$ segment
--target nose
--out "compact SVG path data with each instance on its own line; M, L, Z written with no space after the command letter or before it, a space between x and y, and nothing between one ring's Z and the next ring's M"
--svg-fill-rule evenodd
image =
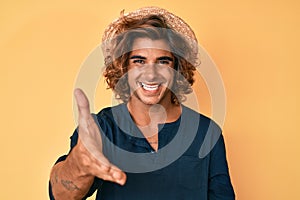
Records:
M157 77L159 68L158 70L158 68L157 64L153 63L154 64L147 64L149 65L145 66L144 71L144 75L147 79L149 81L154 81Z

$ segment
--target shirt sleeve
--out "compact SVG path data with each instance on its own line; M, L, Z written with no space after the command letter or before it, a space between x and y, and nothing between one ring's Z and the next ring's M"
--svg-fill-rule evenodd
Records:
M235 195L231 182L229 174L228 166L226 158L226 153L223 135L221 133L220 136L217 142L213 148L211 153L210 164L209 177L208 194L209 200L233 200L235 199Z

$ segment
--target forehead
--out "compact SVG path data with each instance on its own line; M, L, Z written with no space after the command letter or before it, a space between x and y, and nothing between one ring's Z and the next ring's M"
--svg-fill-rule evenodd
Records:
M162 39L157 40L153 40L149 38L138 38L134 40L132 46L132 52L136 52L135 53L139 52L143 52L148 51L146 52L153 51L160 53L171 54L169 45L168 45L166 41Z

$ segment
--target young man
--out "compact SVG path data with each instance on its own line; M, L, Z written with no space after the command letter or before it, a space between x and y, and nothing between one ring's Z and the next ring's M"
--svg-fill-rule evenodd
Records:
M185 95L191 92L191 86L194 81L193 77L197 60L197 45L193 45L196 38L189 26L181 19L163 9L148 7L123 15L109 26L103 37L106 68L104 74L108 85L124 103L117 106L103 109L96 115L90 114L88 101L82 90L78 89L74 92L79 112L78 127L71 138L71 150L69 154L60 158L51 170L49 190L51 199L83 199L91 195L97 190L97 199L115 200L124 199L132 200L145 199L153 200L168 199L225 199L231 200L235 198L228 171L224 143L220 128L210 119L182 105ZM216 144L211 144L211 151L204 157L199 157L199 152L205 137L208 133L213 138L218 138Z

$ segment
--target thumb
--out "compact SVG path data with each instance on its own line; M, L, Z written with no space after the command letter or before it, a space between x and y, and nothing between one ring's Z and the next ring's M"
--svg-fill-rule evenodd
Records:
M76 100L77 105L79 114L79 118L81 118L88 119L90 116L90 112L89 103L88 99L82 90L78 88L77 87L74 91L74 95Z

